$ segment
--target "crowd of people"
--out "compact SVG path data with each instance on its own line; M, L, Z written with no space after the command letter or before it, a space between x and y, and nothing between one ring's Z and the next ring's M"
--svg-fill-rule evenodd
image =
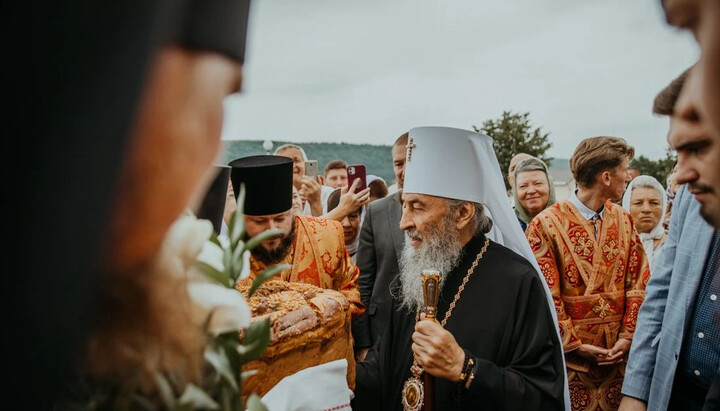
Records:
M662 3L669 24L692 31L702 51L699 61L657 94L652 111L669 119L668 141L678 160L664 187L658 180L628 170L635 153L630 139L603 136L582 139L569 162L578 189L568 199L557 201L547 165L535 157L518 152L509 166L509 195L489 136L447 127L414 127L397 138L390 149L396 178L392 187L375 175L349 183L348 163L340 159L329 162L318 177L306 172L307 155L300 145L284 144L271 155L239 157L223 172L212 166L219 149L223 97L241 89L249 3L245 0L189 0L179 5L152 0L124 5L109 17L103 6L84 5L81 13L58 6L68 16L40 12L37 22L61 28L36 50L50 56L66 52L51 68L39 63L37 69L54 71L21 99L40 119L28 133L52 137L24 187L12 188L8 198L33 200L9 216L28 216L10 250L23 272L9 281L14 313L9 326L22 331L18 354L10 359L12 403L61 409L74 403L77 385L68 384L77 374L117 384L108 392L136 389L162 391L153 375L166 371L189 383L201 378L204 335L195 320L184 277L166 261L164 240L177 218L207 199L209 186L223 199L211 214L222 238L233 211L242 207L246 241L272 228L281 233L250 251L247 282L271 265L290 264L276 277L340 291L350 303L357 383L353 399L332 409L403 410L435 409L716 410L720 405L720 87L720 1L666 0ZM422 271L438 272L437 319L426 317ZM107 72L106 53L92 54L107 42L117 42L115 51L124 57ZM100 25L106 35L83 42L62 43ZM112 24L119 15L136 17L134 27ZM45 198L54 199L54 221L38 218L47 214ZM37 256L37 236L55 247ZM73 184L59 191L58 174ZM84 59L87 70L76 73L77 59Z

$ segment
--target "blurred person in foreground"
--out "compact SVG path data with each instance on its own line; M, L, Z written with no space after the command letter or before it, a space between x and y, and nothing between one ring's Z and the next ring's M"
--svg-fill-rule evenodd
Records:
M531 157L519 162L514 170L512 193L515 201L515 213L523 231L525 231L527 225L535 216L548 207L555 203L555 189L546 164L541 160Z
M195 306L190 302L184 272L173 271L177 266L165 258L163 242L170 227L191 203L191 199L202 195L220 146L224 97L240 90L249 3L245 1L190 1L175 33L155 54L125 151L118 182L113 191L113 205L103 247L101 271L102 291L96 296L98 305L84 357L77 368L84 381L110 384L114 393L137 390L157 391L155 375L159 372L172 373L179 381L192 382L200 378L205 335L201 326L191 321ZM91 387L82 384L70 386L66 402L93 407L108 407L85 390Z
M625 362L636 327L637 311L644 299L644 292L650 273L642 243L629 213L613 202L622 198L628 179L627 168L635 150L622 139L614 137L593 137L581 141L570 160L570 166L578 188L571 198L557 203L537 215L527 227L526 234L552 294L558 318L567 367L568 379L573 410L616 410L621 400L620 390L623 380Z
M636 229L640 235L647 258L651 267L654 260L659 254L661 249L667 238L663 223L666 206L665 188L652 176L641 175L633 179L628 185L622 201L623 208L631 214L634 220Z
M528 259L533 257L515 217L504 196L505 188L490 138L473 132L442 127L423 127L410 130L408 138L401 225L408 237L400 259L400 281L394 282L387 327L362 363L358 362L354 410L384 410L419 409L424 401L433 409L446 410L487 408L512 410L541 409L563 409L565 402L562 351L549 294L538 270ZM434 269L440 273L437 321L425 317L421 270ZM490 241L485 235L494 223L498 225L505 245ZM478 176L477 185L459 184L468 175ZM486 207L493 213L492 222L485 214Z

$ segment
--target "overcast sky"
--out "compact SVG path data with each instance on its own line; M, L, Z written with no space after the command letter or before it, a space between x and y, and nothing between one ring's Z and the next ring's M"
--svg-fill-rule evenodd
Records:
M490 118L498 118L504 110L529 113L533 124L550 133L551 156L567 158L581 139L599 134L624 137L642 154L655 159L664 155L667 120L654 117L651 112L653 96L699 57L698 49L690 34L679 32L666 24L658 0L607 0L600 2L568 0L254 0L252 8L243 93L227 98L223 139L391 144L397 136L415 126L440 125L468 129Z

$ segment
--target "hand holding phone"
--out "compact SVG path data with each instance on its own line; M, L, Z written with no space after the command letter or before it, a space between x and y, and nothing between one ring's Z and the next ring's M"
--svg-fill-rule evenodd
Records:
M355 189L354 193L357 193L363 190L367 187L366 180L366 166L362 164L355 165L350 165L347 167L348 177L348 186L352 186L355 180L359 180L361 181L357 188Z
M318 173L318 161L316 160L309 160L304 162L305 168L305 175L317 181Z

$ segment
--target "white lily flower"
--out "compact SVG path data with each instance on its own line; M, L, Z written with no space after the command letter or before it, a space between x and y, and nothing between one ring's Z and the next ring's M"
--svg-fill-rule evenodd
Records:
M251 315L250 309L242 294L236 290L212 283L206 282L191 282L188 287L188 291L192 300L193 300L197 307L195 320L199 323L204 323L210 315L209 332L215 335L230 331L235 331L249 326Z
M211 241L205 241L202 249L199 254L197 258L198 261L203 262L211 266L219 271L224 271L224 265L223 260L224 252L223 248L219 246Z
M193 265L204 246L205 243L212 233L212 224L206 220L200 220L191 214L187 214L178 218L170 228L164 240L158 260L158 263L165 267L175 274L184 276L189 268Z

